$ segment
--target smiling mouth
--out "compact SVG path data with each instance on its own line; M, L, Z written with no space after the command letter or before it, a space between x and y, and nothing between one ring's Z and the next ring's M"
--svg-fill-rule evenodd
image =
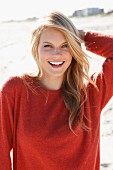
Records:
M58 67L58 66L62 66L64 63L64 61L60 62L56 62L50 61L49 62L50 65Z

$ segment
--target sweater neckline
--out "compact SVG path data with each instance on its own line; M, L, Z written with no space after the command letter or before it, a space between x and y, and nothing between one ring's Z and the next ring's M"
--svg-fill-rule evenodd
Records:
M60 87L60 88L56 90L48 89L42 85L40 84L42 83L37 82L36 79L28 75L27 74L26 78L30 85L30 86L34 86L35 91L36 89L40 89L42 91L46 93L53 94L60 94L62 91L62 87Z
M63 88L60 88L56 90L48 89L42 86L40 86L41 89L47 93L52 94L57 94L61 93L62 89Z
M55 90L56 89L49 89L44 86L40 83L38 84L40 89L41 89L47 93L52 94L57 94L61 93L62 89L60 86L60 88Z

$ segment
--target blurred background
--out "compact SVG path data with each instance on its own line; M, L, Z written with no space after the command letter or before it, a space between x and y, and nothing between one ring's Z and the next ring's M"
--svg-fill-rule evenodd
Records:
M34 72L36 69L36 65L31 55L31 49L30 45L31 35L32 30L37 26L38 18L42 17L52 10L56 10L60 11L69 17L74 23L77 28L86 30L102 32L108 34L113 34L113 1L111 0L66 0L54 1L50 0L44 1L46 0L37 1L39 0L17 0L1 0L0 3L0 85L8 77L12 75L21 74L27 72ZM102 112L101 121L101 166L100 170L113 170L113 100L112 98L108 104ZM90 64L90 74L100 69L102 64L104 60L99 56L97 56L91 53L87 52L91 57L89 60Z

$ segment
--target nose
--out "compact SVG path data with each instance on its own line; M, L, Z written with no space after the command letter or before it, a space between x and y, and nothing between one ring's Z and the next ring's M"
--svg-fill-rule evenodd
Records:
M53 50L53 54L54 56L61 55L61 52L59 48L54 48Z

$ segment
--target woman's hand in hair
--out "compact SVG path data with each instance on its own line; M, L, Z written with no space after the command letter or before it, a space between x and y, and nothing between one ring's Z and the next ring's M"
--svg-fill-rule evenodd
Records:
M79 31L79 35L80 39L84 41L84 36L85 38L86 32L83 30L77 30Z

